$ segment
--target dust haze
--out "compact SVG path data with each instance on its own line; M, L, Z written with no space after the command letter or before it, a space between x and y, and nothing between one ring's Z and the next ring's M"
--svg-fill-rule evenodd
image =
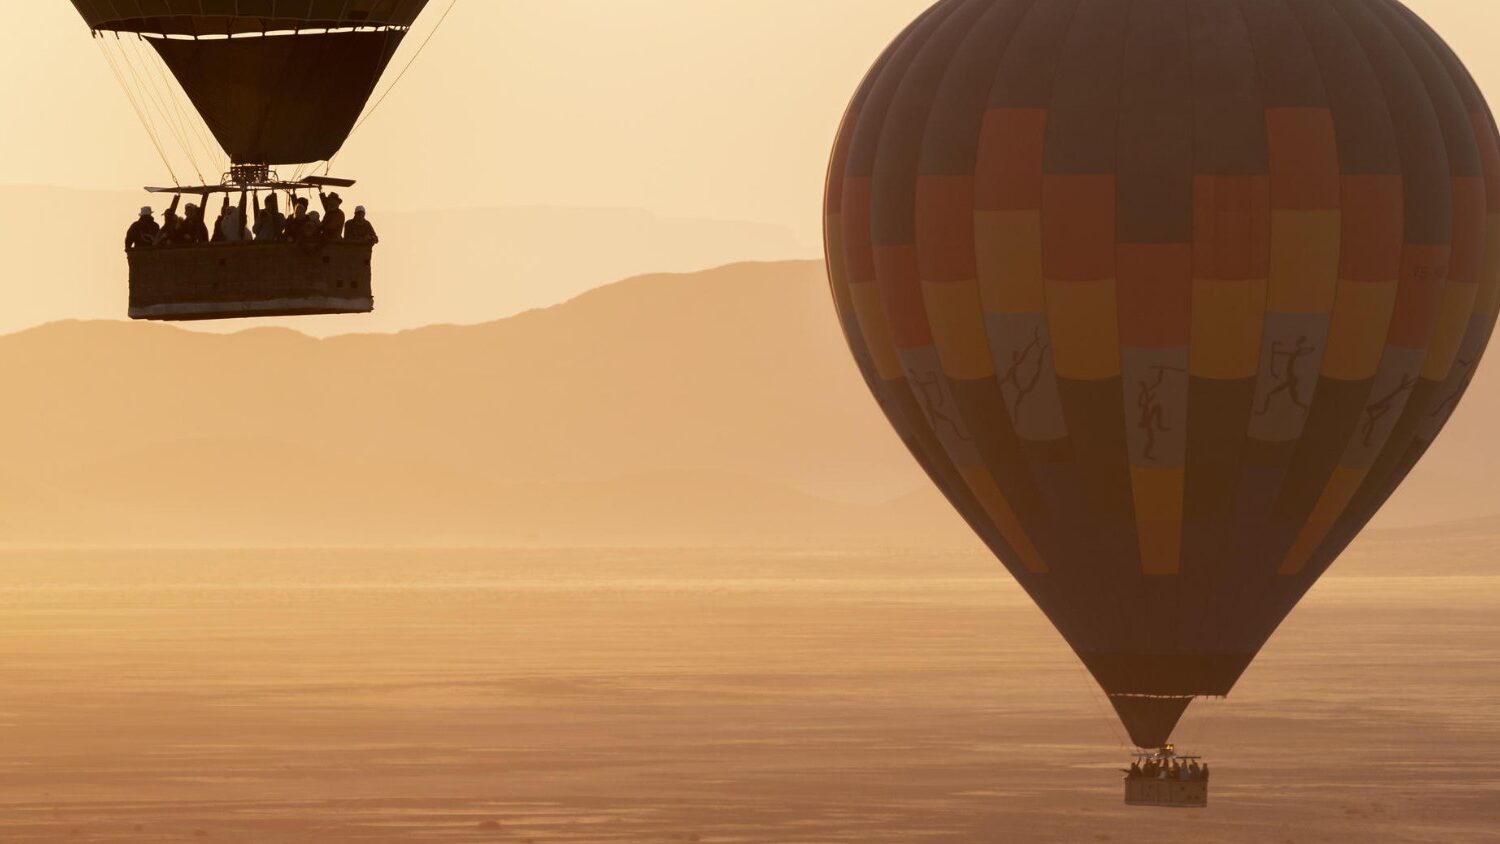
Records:
M786 261L632 278L549 308L486 324L315 339L283 327L216 334L107 322L64 322L0 338L0 374L11 398L8 465L0 575L0 840L293 842L446 840L562 842L1127 841L1157 833L1161 815L1122 807L1118 767L1129 758L1109 706L1057 634L924 481L871 404L829 318L819 263ZM1500 508L1485 465L1466 457L1488 441L1495 391L1482 373L1471 400L1389 510L1293 615L1227 701L1198 701L1178 734L1180 746L1209 753L1216 771L1211 809L1178 817L1183 832L1208 841L1480 841L1500 823L1500 726L1493 717Z
M1488 841L1499 828L1500 489L1494 482L1500 370L1485 366L1446 432L1372 526L1289 619L1226 701L1196 701L1176 736L1182 749L1207 753L1216 772L1208 811L1165 814L1121 806L1126 746L1107 701L1053 629L931 487L869 397L833 316L819 253L819 199L836 122L869 61L929 0L521 0L469 1L337 163L379 229L374 316L181 327L127 324L120 236L143 201L137 187L168 178L69 3L10 3L0 139L0 396L0 842L661 842L816 844L823 842ZM1487 90L1500 84L1490 40L1500 5L1427 0L1407 4L1446 33Z
M1500 819L1500 728L1494 718L1497 581L1492 574L1396 575L1413 550L1397 537L1364 541L1279 632L1227 702L1199 700L1178 732L1180 745L1212 751L1214 803L1206 812L1125 809L1117 766L1128 757L1104 698L1028 599L979 552L688 550L681 551L6 553L0 573L0 709L7 753L0 765L0 841L348 841L687 842L1135 841L1159 835L1163 821L1194 841L1489 841ZM1500 531L1466 537L1443 551L1491 556Z

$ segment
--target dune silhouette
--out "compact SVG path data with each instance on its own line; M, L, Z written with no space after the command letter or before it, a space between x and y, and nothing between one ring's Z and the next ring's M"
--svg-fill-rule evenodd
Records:
M11 447L1 473L0 527L7 545L376 545L679 543L819 544L857 542L968 547L974 540L918 470L872 405L831 318L822 268L818 262L740 263L698 273L645 275L599 288L559 305L484 324L316 339L280 326L217 334L125 322L60 322L0 338L0 371L9 401L0 429ZM1376 526L1399 527L1500 513L1500 501L1476 455L1493 449L1483 423L1500 403L1482 371L1469 403Z
M969 541L958 521L924 482L870 404L827 316L819 265L803 263L734 265L699 274L642 276L590 292L565 304L482 325L315 339L284 328L261 328L225 335L118 322L63 322L0 338L0 377L9 385L13 411L0 424L17 448L7 464L5 535L7 543L246 544L419 544L728 541L808 543L938 536L951 545Z

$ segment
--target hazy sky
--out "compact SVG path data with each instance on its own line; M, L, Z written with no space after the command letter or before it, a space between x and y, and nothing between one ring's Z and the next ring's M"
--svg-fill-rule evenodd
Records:
M347 147L334 172L360 178L359 198L373 206L402 209L531 204L642 207L665 214L746 219L791 225L810 243L818 239L818 204L828 148L846 100L881 47L927 4L926 0L459 0L451 16L399 87ZM40 183L130 189L166 178L162 166L85 27L67 0L31 0L9 4L4 49L0 49L0 115L0 183ZM1500 59L1492 51L1500 10L1494 0L1413 0L1410 4L1446 35L1492 94L1500 89ZM399 68L450 2L434 0L392 68Z
M641 207L668 214L747 219L796 225L807 241L816 241L819 193L829 145L848 97L880 47L927 4L918 0L460 0L451 15L397 89L344 150L334 173L361 178L360 198L389 207L420 208L534 204ZM83 23L67 0L30 0L12 5L0 70L13 83L0 88L0 113L7 115L0 139L0 182L129 188L167 179L162 165ZM389 79L432 28L450 0L433 0L392 66Z

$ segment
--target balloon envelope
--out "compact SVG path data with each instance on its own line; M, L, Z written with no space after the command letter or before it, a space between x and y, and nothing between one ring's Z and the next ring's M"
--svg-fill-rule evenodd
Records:
M1438 434L1468 385L1494 326L1500 289L1500 144L1484 98L1455 55L1421 20L1395 0L942 0L921 16L884 52L854 97L835 146L826 199L827 260L837 310L856 360L881 408L928 474L1047 614L1108 694L1137 745L1162 745L1193 696L1225 696L1287 613L1377 510Z
M74 4L93 30L143 34L167 64L223 148L235 163L272 164L303 163L331 158L345 141L390 59L427 0L156 0L150 3L74 0Z

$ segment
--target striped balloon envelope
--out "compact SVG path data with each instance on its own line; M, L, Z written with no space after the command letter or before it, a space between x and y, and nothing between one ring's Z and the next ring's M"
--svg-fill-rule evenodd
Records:
M1193 697L1226 695L1281 621L1385 501L1439 433L1468 386L1494 326L1500 289L1500 144L1482 93L1443 40L1397 0L941 0L914 22L880 57L851 103L835 147L826 197L826 248L832 291L851 350L880 406L927 473L1050 618L1112 700L1136 745L1163 746Z

